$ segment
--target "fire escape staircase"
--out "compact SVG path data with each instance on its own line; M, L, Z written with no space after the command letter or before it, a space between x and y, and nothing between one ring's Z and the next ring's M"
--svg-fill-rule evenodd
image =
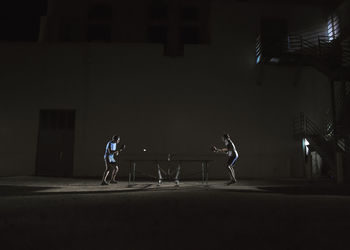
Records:
M311 153L314 151L318 153L326 164L328 169L332 169L335 173L336 163L336 152L342 152L343 160L349 161L350 147L350 141L348 137L338 137L337 142L335 144L334 134L334 130L330 124L323 129L322 129L313 121L309 118L303 113L300 113L294 120L294 124L293 128L294 132L294 137L299 140L302 139L306 139L309 143L308 147Z
M319 153L329 166L335 166L335 151L338 150L344 153L344 155L349 155L350 117L350 37L340 36L336 39L330 40L328 36L317 36L306 39L302 36L289 34L285 39L276 41L268 46L261 44L260 37L257 40L257 64L280 65L307 66L313 67L328 77L333 82L333 86L338 86L333 95L334 99L334 109L335 116L326 123L327 130L320 130L317 125L303 114L296 118L294 134L298 137L306 138L310 144L309 148ZM335 137L334 126L336 126L336 135ZM334 141L337 140L337 145Z
M294 135L296 139L306 139L309 143L308 147L311 152L316 151L327 165L329 168L333 168L336 163L334 142L328 137L325 134L316 123L309 118L305 114L301 113L294 119L294 125L293 127L294 131Z
M342 36L331 41L328 36L318 36L306 38L300 35L290 34L283 39L280 39L268 45L262 45L261 43L260 36L258 36L256 46L257 60L257 64L283 65L289 65L312 66L327 76L334 81L350 81L350 38L345 38Z

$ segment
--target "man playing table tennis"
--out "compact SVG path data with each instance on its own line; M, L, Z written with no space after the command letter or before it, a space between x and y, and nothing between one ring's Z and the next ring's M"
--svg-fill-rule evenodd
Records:
M117 151L117 146L120 141L120 137L116 135L113 135L112 140L107 143L104 156L105 166L105 171L104 171L101 185L107 185L111 182L114 183L118 182L115 179L119 169L117 164L116 157L119 153L118 149ZM107 182L107 178L109 174L110 172L111 174L111 178L110 182Z
M238 153L235 146L230 137L229 134L224 134L222 137L222 139L226 147L221 149L219 149L214 146L212 146L212 150L215 152L217 152L224 153L228 155L227 167L229 170L230 181L226 184L229 185L233 184L237 182L237 180L235 177L235 172L233 167L238 158Z

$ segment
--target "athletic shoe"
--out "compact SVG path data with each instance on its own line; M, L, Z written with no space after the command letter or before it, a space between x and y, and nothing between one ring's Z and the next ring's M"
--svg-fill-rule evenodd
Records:
M238 181L234 180L231 180L225 184L228 185L234 184Z
M100 184L103 185L108 185L110 184L104 181Z
M157 185L160 186L162 184L162 180L159 180Z
M175 182L175 186L179 186L179 181L177 179Z

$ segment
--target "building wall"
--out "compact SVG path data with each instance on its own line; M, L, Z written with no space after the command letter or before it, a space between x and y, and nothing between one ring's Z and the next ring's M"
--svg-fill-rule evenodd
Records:
M237 176L247 178L268 178L303 177L303 170L300 143L293 139L292 126L294 114L306 110L313 115L326 95L327 88L320 87L328 80L313 69L303 69L301 75L295 67L255 66L255 42L261 16L272 16L289 17L291 25L299 26L301 17L305 18L305 23L323 22L322 12L314 7L281 5L277 8L266 5L252 5L245 3L229 3L225 1L212 2L211 17L211 45L185 45L185 56L172 58L163 56L163 46L159 44L85 43L74 43L0 44L0 79L3 88L0 93L1 115L0 175L34 175L39 115L39 109L60 109L69 108L77 110L74 167L74 176L99 176L104 169L103 156L105 144L112 134L119 133L129 149L124 156L142 154L142 148L147 148L150 153L175 153L185 155L197 155L216 158L210 169L210 178L226 178L226 171L224 167L225 157L214 156L210 151L210 145L221 145L220 136L224 133L230 133L240 155L237 167ZM123 163L121 167L121 175L127 175L127 164ZM195 166L184 166L184 172L196 171ZM314 88L321 97L308 98L315 95Z
M344 1L334 12L339 18L340 19L340 23L343 35L345 36L343 37L349 37L350 35L350 18L348 14L350 10L350 5L349 1Z

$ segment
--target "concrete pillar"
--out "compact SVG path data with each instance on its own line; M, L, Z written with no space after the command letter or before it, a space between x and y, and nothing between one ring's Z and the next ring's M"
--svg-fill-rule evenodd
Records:
M337 152L336 155L336 164L337 178L337 182L338 184L342 184L344 183L343 168L343 156L341 152Z
M305 164L305 175L307 180L311 180L312 178L312 157L310 153L308 156L307 154L307 160Z

